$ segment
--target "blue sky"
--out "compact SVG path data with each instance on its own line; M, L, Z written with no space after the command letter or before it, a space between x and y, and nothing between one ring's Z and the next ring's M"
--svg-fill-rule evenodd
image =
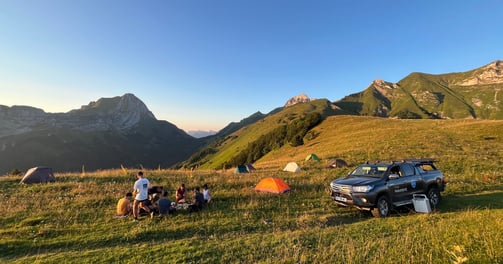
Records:
M349 94L364 90L376 77L395 83L412 72L441 73L467 71L503 58L503 34L500 28L503 23L503 1L438 1L336 0L326 1L244 0L220 1L162 0L136 1L78 0L14 1L0 1L0 105L32 105L48 112L66 112L101 98L133 93L145 103L158 119L166 120L185 130L219 130L229 123L240 120L258 111L266 113L284 104L290 97L303 93L313 98L326 98L334 102Z

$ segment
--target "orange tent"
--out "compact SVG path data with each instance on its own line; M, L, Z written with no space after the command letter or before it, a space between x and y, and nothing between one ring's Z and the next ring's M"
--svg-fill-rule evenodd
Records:
M290 188L287 183L285 183L282 179L270 177L262 179L256 186L254 190L259 191L275 193L282 193L290 191Z

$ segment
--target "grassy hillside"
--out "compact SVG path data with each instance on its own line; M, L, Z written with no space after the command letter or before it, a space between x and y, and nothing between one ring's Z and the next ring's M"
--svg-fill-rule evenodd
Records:
M234 174L213 170L165 170L145 171L152 184L162 185L171 190L170 197L174 197L173 190L183 181L190 188L207 182L213 191L214 201L203 212L192 214L184 212L165 218L144 218L138 223L113 217L117 200L132 188L135 170L120 170L100 171L84 174L56 174L58 182L46 185L18 185L20 177L8 176L0 177L2 204L0 208L0 263L100 263L109 262L132 263L465 263L503 263L503 178L501 161L503 157L503 121L445 120L398 120L350 116L336 116L328 118L313 130L305 145L294 148L285 146L267 155L255 164L257 171L250 174ZM435 157L448 182L441 204L433 214L417 214L406 208L395 211L386 219L376 219L352 209L335 207L326 190L331 179L346 174L350 169L324 169L326 160L332 157L343 157L353 166L367 159L400 159L406 157ZM282 177L292 188L292 193L281 195L257 193L252 188L261 178L270 176ZM297 161L304 170L297 174L280 171L288 161ZM310 153L315 153L322 158L322 162L305 162L304 157Z
M319 113L323 118L329 115L335 114L336 110L332 109L329 101L325 99L320 99L307 103L299 104L283 109L282 111L271 114L249 126L247 126L217 141L192 156L188 161L180 166L189 167L199 166L203 169L216 169L229 168L238 164L230 164L231 159L247 148L249 144L259 139L260 137L269 133L279 126L288 124L306 114L313 113Z

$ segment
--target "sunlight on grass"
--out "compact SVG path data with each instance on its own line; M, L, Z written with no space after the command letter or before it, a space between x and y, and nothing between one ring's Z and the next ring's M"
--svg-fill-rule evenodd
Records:
M57 182L52 184L32 185L19 185L20 176L0 176L2 205L0 209L0 263L54 263L67 262L90 263L162 263L444 263L497 263L503 261L503 180L501 163L503 144L500 122L417 120L397 120L349 117L337 117L316 127L318 135L296 149L288 146L271 153L255 164L256 171L246 174L239 174L218 170L176 170L162 169L146 170L145 174L152 184L164 186L172 200L176 188L183 182L190 189L208 183L215 199L202 212L190 214L185 211L163 218L143 217L137 224L128 219L114 219L116 201L133 188L135 169L122 167L114 170L92 171L56 174ZM445 173L448 183L441 205L431 214L418 214L410 210L396 210L389 218L375 219L364 212L335 206L328 195L328 185L332 179L346 175L353 167L369 158L388 160L424 156L439 158L438 166ZM263 177L281 177L291 186L292 192L281 195L254 192L253 187ZM325 169L326 159L342 156L350 164L349 168ZM299 173L288 173L281 170L291 160L298 162L303 170ZM306 153L315 153L323 159L319 162L304 162ZM358 129L373 126L371 133ZM432 130L419 129L428 125ZM490 136L491 140L482 139Z

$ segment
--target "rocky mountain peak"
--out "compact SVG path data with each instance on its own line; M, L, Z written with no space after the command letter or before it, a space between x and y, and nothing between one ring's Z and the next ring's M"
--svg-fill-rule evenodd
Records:
M153 114L142 101L132 94L127 93L122 96L112 97L114 98L100 98L99 100L91 102L87 105L82 106L81 109L71 111L71 115L87 116L85 117L96 119L95 124L101 124L102 127L112 127L122 129L128 128L133 126L144 119L156 119Z
M397 84L383 81L382 79L378 78L374 80L371 85L372 86L378 91L385 96L387 96L393 89L397 88Z
M503 61L497 60L475 71L473 76L463 80L456 84L464 86L476 85L493 84L503 83Z
M72 110L67 113L46 113L42 109L26 106L15 106L9 107L0 105L0 137L10 135L15 135L33 131L44 130L49 128L54 129L63 128L84 131L96 131L113 130L124 131L135 126L142 120L157 120L152 113L142 101L132 94L124 94L126 95L110 98L102 98L96 101L83 106L80 109Z
M120 98L120 99L117 105L117 111L128 113L134 113L139 116L141 117L155 119L155 117L153 114L141 100L134 95L129 93L124 95Z
M383 86L385 83L382 79L378 78L374 80L373 83L375 86Z
M97 101L93 101L86 105L82 106L80 110L72 110L75 111L88 111L94 114L112 114L116 113L129 114L133 114L153 118L155 118L153 114L149 111L146 105L139 99L135 95L127 93L122 96L119 96L111 98L101 98Z
M305 93L302 93L302 94L295 96L291 98L286 102L284 106L287 107L294 105L298 103L304 103L312 101L314 99L309 98Z

